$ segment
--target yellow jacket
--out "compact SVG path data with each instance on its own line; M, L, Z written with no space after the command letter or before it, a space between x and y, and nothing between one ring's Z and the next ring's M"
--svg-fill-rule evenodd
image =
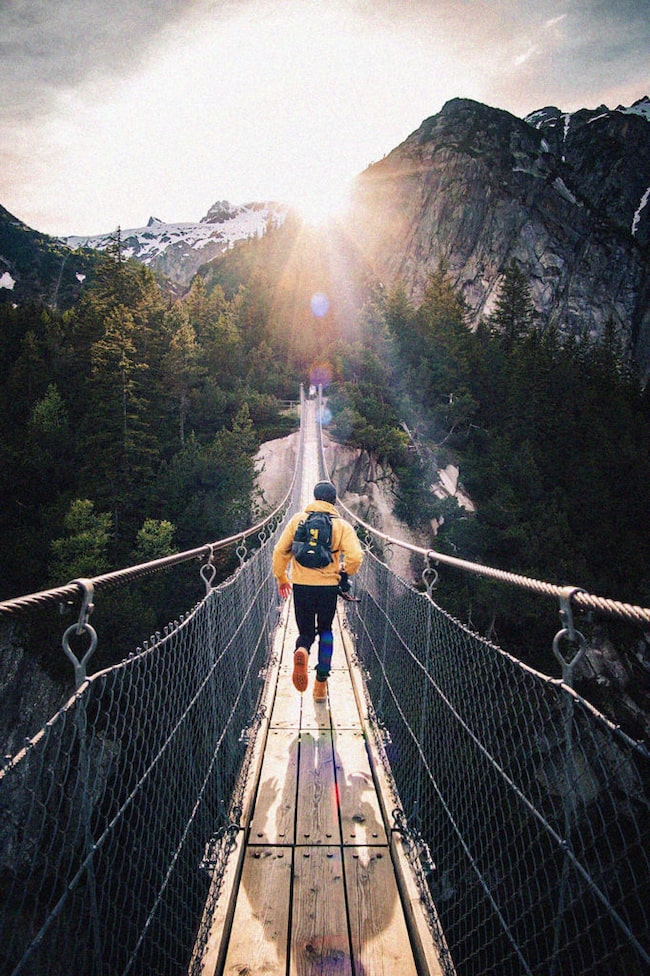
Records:
M316 585L338 585L340 578L339 557L342 552L345 559L345 570L350 576L357 572L361 565L363 557L362 549L356 533L351 525L340 517L334 505L327 502L316 500L306 506L305 510L292 516L274 549L273 558L273 572L280 586L288 581L287 570L291 564L291 580L293 584ZM308 513L316 511L327 512L332 516L332 561L328 566L318 569L304 567L292 557L292 545L297 525L306 518Z

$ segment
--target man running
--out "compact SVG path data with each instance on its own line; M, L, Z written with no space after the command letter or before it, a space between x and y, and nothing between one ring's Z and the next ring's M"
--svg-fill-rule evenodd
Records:
M299 634L297 638L292 679L295 688L303 694L308 686L308 656L317 632L319 636L318 659L313 695L316 702L325 702L327 694L327 679L330 673L333 641L332 626L340 583L359 570L363 557L363 552L354 528L339 515L335 507L336 488L330 481L321 481L314 486L314 501L306 506L305 510L294 515L285 528L274 550L273 559L273 571L278 583L280 598L289 598L293 584L295 616ZM300 563L300 546L294 544L298 527L307 521L309 514L314 512L325 513L331 520L331 536L328 549L329 563L317 568ZM291 568L291 584L286 573Z

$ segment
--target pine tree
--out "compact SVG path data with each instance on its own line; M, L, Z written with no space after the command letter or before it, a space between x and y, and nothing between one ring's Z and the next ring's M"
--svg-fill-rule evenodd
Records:
M83 431L82 453L85 461L81 473L83 489L104 506L114 510L116 538L123 538L123 518L133 521L147 499L153 469L159 453L158 428L151 421L148 387L144 379L148 374L148 364L143 361L138 345L137 331L132 314L125 306L117 305L106 318L104 335L93 344L90 352L91 374L86 391L87 409Z
M71 462L71 443L68 411L56 385L50 383L44 396L34 404L27 427L25 442L25 462L37 484L50 493L59 488L68 474L68 467Z
M502 335L507 345L511 345L529 332L534 325L536 313L531 297L525 274L513 258L504 273L497 300L495 310L490 318L490 323L494 332Z
M70 506L64 522L65 535L51 543L52 556L49 567L50 577L53 585L61 585L72 579L93 577L107 571L109 564L107 553L110 538L111 516L104 513L95 513L93 502L87 499L75 499Z
M177 404L179 423L179 439L182 446L185 442L185 426L189 411L192 394L199 382L202 374L198 361L199 352L195 330L187 320L180 324L171 339L168 351L163 362L168 388Z

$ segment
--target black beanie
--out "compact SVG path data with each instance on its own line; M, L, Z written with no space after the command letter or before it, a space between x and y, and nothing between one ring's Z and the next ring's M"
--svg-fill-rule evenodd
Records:
M334 485L328 481L321 481L315 485L313 494L315 499L316 500L324 501L334 505L336 499L336 490Z

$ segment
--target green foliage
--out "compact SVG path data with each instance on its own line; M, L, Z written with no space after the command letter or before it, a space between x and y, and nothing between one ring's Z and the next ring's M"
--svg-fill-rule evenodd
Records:
M650 483L650 436L644 399L611 322L599 344L584 337L562 341L552 328L543 333L535 329L528 287L516 264L507 269L494 315L473 334L463 326L460 302L455 308L439 272L431 282L420 309L412 310L398 290L387 301L387 320L405 364L404 409L416 410L439 455L442 444L460 466L463 483L478 508L475 517L438 504L436 514L445 517L435 545L452 554L552 582L578 584L593 592L644 605L650 603L650 536L639 528L648 520L645 511ZM439 597L452 612L488 633L496 634L521 655L538 640L548 666L548 615L531 610L531 601L498 591L483 581L444 569Z
M214 541L245 527L252 502L254 479L253 453L258 443L247 406L245 403L234 419L231 428L222 428L209 443L203 446L193 434L188 437L184 446L161 471L160 479L162 492L166 500L166 513L177 526L179 543L183 549L200 543Z
M25 469L44 492L64 487L69 477L68 465L71 459L69 414L64 400L55 384L49 384L43 397L34 403L27 425L25 440Z
M51 580L45 553L56 543L50 570L60 578L75 574L72 555L76 543L65 525L70 506L77 498L89 499L97 512L110 513L111 529L100 548L84 555L84 560L110 570L167 549L172 543L160 535L164 523L176 525L176 545L191 548L231 533L246 524L255 504L253 457L261 440L295 430L295 418L284 417L282 400L297 397L294 364L269 339L267 317L270 306L260 279L228 299L217 284L207 288L198 276L186 296L172 303L164 298L153 275L142 265L123 258L119 231L113 247L99 260L95 280L72 309L63 313L37 306L0 306L0 526L3 542L0 553L2 599L48 586ZM144 521L160 525L154 538L141 535Z
M50 577L52 585L62 585L73 579L94 577L107 571L109 567L108 550L112 521L111 516L104 513L95 513L93 502L87 499L78 499L72 502L64 520L64 536L53 541L51 545Z
M175 528L168 520L146 519L136 538L136 545L134 556L137 562L142 563L163 558L173 554L177 551L173 546L172 542Z

